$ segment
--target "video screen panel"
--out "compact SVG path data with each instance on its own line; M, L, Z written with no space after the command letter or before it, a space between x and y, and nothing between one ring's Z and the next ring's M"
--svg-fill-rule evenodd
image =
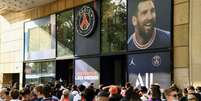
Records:
M156 53L150 53L134 54L128 55L128 74L129 82L131 82L134 87L136 87L145 86L149 88L151 84L157 83L160 84L161 88L165 88L169 87L171 80L171 65L170 67L171 62L170 57L170 53L168 52L160 52Z
M129 51L138 50L155 49L166 48L170 48L171 46L171 27L172 23L171 22L172 14L171 10L172 6L172 0L128 0L128 35L127 46Z

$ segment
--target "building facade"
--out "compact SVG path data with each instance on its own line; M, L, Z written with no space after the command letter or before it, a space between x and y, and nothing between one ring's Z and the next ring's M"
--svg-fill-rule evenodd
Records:
M30 9L26 9L19 12L1 12L0 41L0 70L1 74L0 83L4 86L10 83L11 80L20 82L20 86L27 81L29 82L42 83L53 79L51 77L58 79L62 79L69 83L83 83L87 85L87 82L83 81L84 76L89 80L107 84L122 84L129 80L128 69L128 65L129 57L138 57L138 53L147 56L146 53L150 53L148 50L143 53L136 51L128 51L127 42L128 37L127 20L121 22L120 18L114 16L115 21L108 18L113 14L119 15L109 10L107 0L59 0L40 6L35 7ZM201 9L199 0L170 0L172 8L170 24L170 29L172 42L172 46L166 50L167 49L155 50L151 50L151 53L155 53L168 54L165 58L169 58L167 64L170 71L169 83L174 82L180 87L185 87L191 84L196 85L200 85L199 71L201 71L200 67L200 61L199 56L201 48L199 44L199 29L200 23L199 16L197 9ZM98 16L95 34L91 35L87 38L80 35L76 34L76 29L74 25L77 14L84 4L94 8ZM129 0L126 3L125 8L119 8L123 17L127 18L129 6L127 3ZM39 22L45 22L38 28L29 26L29 23L36 23ZM112 33L118 37L115 37L104 34L104 31L108 33ZM51 31L51 26L56 28L55 33ZM150 79L152 74L145 74ZM81 72L83 69L90 72ZM39 34L30 35L31 32ZM48 21L54 21L50 25ZM33 54L38 54L35 58ZM116 22L114 23L108 23L110 22ZM55 35L57 37L51 37ZM55 20L50 20L55 18ZM116 28L115 30L111 28Z

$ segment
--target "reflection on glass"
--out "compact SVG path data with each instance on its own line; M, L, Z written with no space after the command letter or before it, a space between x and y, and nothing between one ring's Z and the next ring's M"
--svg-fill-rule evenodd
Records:
M37 51L48 50L46 49L51 49L51 33L49 28L51 27L47 25L49 24L44 24L46 25L42 25L32 28L29 29L29 52Z
M57 22L56 20L57 24L57 56L59 57L64 56L68 56L73 55L74 43L73 45L74 40L74 36L73 29L74 29L73 22L73 11L67 11L57 14Z
M25 73L26 83L33 84L47 83L49 81L54 79L55 77L55 62L39 62L37 63L27 63L25 69Z
M116 52L121 51L126 49L126 14L126 7L127 3L126 0L102 0L102 6L101 10L102 16L101 23L101 41L102 49L101 49L103 53L112 52Z
M55 58L55 41L55 22L56 16L54 15L50 15L52 16L49 16L38 19L31 21L25 23L25 43L24 47L25 51L25 60L31 60L42 59Z

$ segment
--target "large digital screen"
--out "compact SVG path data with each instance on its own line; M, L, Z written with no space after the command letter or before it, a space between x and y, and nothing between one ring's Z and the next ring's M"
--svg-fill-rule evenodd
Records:
M100 69L99 71L100 67L100 62L99 58L85 58L81 59L76 59L75 62L75 84L78 85L82 84L86 86L89 86L92 82L96 88L97 86L98 88L100 77L100 72L99 74Z
M145 87L149 88L151 84L157 83L160 84L161 88L165 88L169 87L171 80L171 70L170 63L171 65L170 53L168 52L159 52L157 53L150 53L134 54L128 55L128 72L129 82L131 82L134 87L147 86Z
M171 16L172 0L128 0L128 38L127 42L128 48L129 51L136 50L154 49L163 48L170 48L171 46Z

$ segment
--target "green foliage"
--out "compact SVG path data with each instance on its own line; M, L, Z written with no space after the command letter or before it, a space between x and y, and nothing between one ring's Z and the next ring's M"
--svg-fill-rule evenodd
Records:
M64 55L73 54L74 44L74 34L73 30L74 32L73 19L73 11L67 11L63 12L57 15L57 46L59 47L63 47L60 49L58 49L58 52L61 52L57 54L60 56L60 55ZM62 52L62 50L63 48L65 52Z
M102 10L101 14L102 16L101 23L102 27L101 25L102 43L102 52L106 53L107 52L114 52L121 51L126 49L126 17L126 2L125 2L122 0L102 0Z

